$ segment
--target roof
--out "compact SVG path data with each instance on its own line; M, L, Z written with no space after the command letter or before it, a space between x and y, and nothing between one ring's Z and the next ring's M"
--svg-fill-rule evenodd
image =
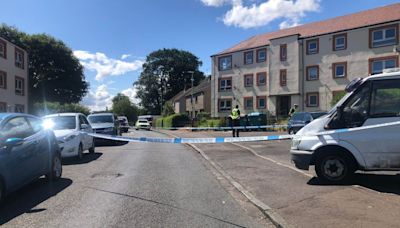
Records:
M84 114L78 113L56 113L54 114L50 114L43 117L46 118L51 117L62 116L76 116L81 114L82 115Z
M351 14L330 19L311 23L286 29L284 29L254 36L240 43L215 55L221 55L248 49L269 45L270 40L274 39L298 34L302 38L310 37L358 28L393 21L400 20L400 2L395 4L389 5L382 7Z
M207 78L200 82L200 84L193 88L193 94L195 94L204 91L206 88L211 86L211 82L210 78L207 77ZM180 92L170 99L169 101L174 102L175 102L185 96L191 95L192 88L188 88L190 89L180 91Z

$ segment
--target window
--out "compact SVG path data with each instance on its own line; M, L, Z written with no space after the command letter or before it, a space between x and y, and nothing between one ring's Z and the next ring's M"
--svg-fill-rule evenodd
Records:
M370 82L369 84L368 82L363 84L361 88L359 88L358 92L357 92L349 98L347 100L343 106L342 110L343 110L342 116L343 116L344 123L344 127L357 127L362 126L362 125L367 118L368 116L370 96Z
M38 118L28 117L27 118L32 128L34 133L38 133L39 132L43 129L42 124L42 120Z
M20 77L16 76L15 79L15 93L16 95L20 95L23 96L24 94L24 90L25 86L24 83L24 79Z
M195 104L199 103L198 102L198 96L195 96Z
M266 84L266 72L259 72L261 73L257 73L257 85L260 86L265 86Z
M338 34L333 36L333 51L345 50L347 47L347 34Z
M333 63L332 66L333 78L345 78L347 75L347 62L342 62L340 63Z
M5 58L7 58L7 48L6 44L7 45L5 41L0 39L0 57Z
M266 56L266 50L265 48L263 49L258 49L256 53L257 53L257 63L264 62L265 62L267 57Z
M15 66L20 68L23 69L24 69L24 52L22 50L15 48Z
M370 29L369 37L370 41L370 48L380 47L385 46L392 45L396 45L398 42L398 25L389 25L391 26L387 26L376 28Z
M24 117L17 117L8 121L1 130L2 134L6 139L11 138L25 138L30 136L34 133L27 121Z
M286 86L287 84L287 73L286 69L282 69L284 70L280 70L280 86Z
M232 88L232 78L221 78L220 81L220 88L219 86L220 91L230 91Z
M6 72L2 71L0 71L0 88L6 89L7 87L7 76Z
M280 61L286 61L287 59L287 46L286 44L282 44L281 46L280 44Z
M319 76L319 66L308 66L306 67L307 77L307 81L318 80Z
M369 71L370 75L382 73L384 69L386 69L398 67L398 56L388 56L390 57L374 58L369 60Z
M253 97L244 97L244 108L248 110L252 110L253 108Z
M253 74L247 74L245 75L244 76L244 86L247 87L252 87L253 85Z
M0 102L0 112L7 112L7 103L5 102Z
M371 117L398 117L400 114L400 80L385 80L377 81L373 82L373 87L371 99L370 114Z
M316 92L312 92L314 93L307 93L307 107L318 107L319 105L319 94Z
M24 105L20 104L16 104L15 106L15 110L13 110L17 113L24 113L25 111Z
M306 43L306 44L307 52L306 50L307 55L313 54L317 54L319 50L319 41L318 39L314 39L312 40L308 40Z
M220 99L219 102L219 110L222 111L230 111L231 109L231 99Z
M232 56L227 56L223 57L220 57L219 60L219 70L221 71L228 70L232 69Z
M265 109L266 107L266 96L257 96L257 108L260 109Z
M247 64L252 64L253 62L253 51L247 51L249 52L244 52L244 62L245 66Z

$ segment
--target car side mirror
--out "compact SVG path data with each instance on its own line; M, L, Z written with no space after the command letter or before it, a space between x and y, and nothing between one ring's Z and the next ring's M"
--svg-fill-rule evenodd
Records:
M89 125L87 124L81 124L81 129L88 129L89 127Z
M4 147L5 146L9 148L11 148L17 146L22 145L24 141L24 139L20 138L11 138L7 139L4 143Z

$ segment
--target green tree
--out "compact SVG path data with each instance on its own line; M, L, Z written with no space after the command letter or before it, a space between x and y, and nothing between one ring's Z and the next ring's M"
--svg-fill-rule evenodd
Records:
M137 90L137 96L141 101L141 106L147 110L148 114L160 114L162 105L168 100L185 88L191 88L191 72L193 72L194 86L198 85L201 80L204 79L204 74L198 70L202 63L198 58L190 52L176 49L161 49L151 53L147 56L146 61L143 65L143 70L138 80L134 84Z
M167 101L167 103L166 101L163 107L163 111L162 116L165 117L170 115L175 114L174 108L171 102Z
M336 105L336 104L342 97L346 95L346 92L344 91L340 91L336 93L332 96L331 105L332 106Z
M112 99L112 109L113 113L119 116L125 116L128 118L129 122L136 122L138 114L138 109L130 100L126 95L119 93Z
M50 114L59 113L71 112L78 113L82 113L86 115L90 115L90 111L87 107L77 103L60 104L59 102L46 102L42 103L34 103L32 113L36 114L34 115L42 116Z
M29 76L29 97L31 105L38 102L60 102L61 104L70 103L78 103L86 94L89 86L85 79L83 72L83 68L79 61L73 54L72 50L64 42L46 34L39 34L29 35L20 31L13 27L2 24L0 27L0 36L22 47L28 52L29 58L28 66Z

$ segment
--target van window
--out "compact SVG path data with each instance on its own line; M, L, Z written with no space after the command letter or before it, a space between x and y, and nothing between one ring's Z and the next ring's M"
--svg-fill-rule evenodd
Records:
M345 104L343 108L343 118L345 126L346 127L357 127L361 126L368 117L369 106L370 94L370 85L369 83L365 83L365 85L352 96Z
M371 104L370 117L395 117L399 116L400 112L400 80L384 80L380 81L373 82L373 88L371 100Z

